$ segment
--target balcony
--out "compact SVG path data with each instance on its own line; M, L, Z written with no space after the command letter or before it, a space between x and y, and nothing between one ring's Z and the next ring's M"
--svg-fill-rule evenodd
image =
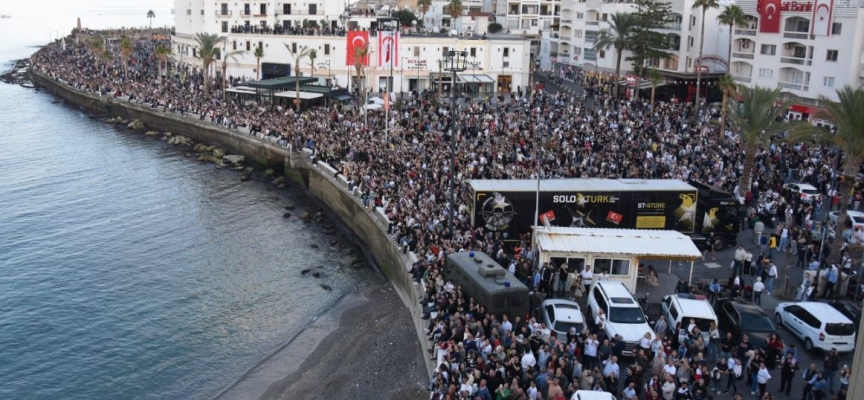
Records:
M754 55L752 52L748 53L742 52L733 52L731 57L735 58L750 59L750 60L754 59Z
M240 17L246 19L250 18L252 17L251 13L240 13Z
M561 22L562 25L568 25L572 26L573 22L571 19L562 19Z
M800 39L809 39L810 36L808 32L783 32L783 38Z
M801 83L787 82L778 82L778 87L787 89L798 90L802 90L802 86L803 87Z
M781 57L780 60L781 63L797 65L801 65L812 66L812 60L810 59L801 58L793 57Z
M752 36L756 36L757 34L757 30L755 29L735 29L734 32L735 35Z
M682 27L682 24L679 22L675 22L677 23L671 23L664 25L663 29L669 30L680 31Z
M214 13L217 17L218 18L227 18L231 16L232 16L233 11L229 10L218 10Z
M749 76L733 75L732 76L733 80L744 83L750 83L752 80L753 79Z
M599 21L586 21L586 25L591 26L597 26L599 25Z

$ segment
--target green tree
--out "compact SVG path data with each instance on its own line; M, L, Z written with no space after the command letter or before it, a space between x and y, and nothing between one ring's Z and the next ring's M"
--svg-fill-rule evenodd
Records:
M94 65L97 66L102 55L102 53L105 48L104 44L104 40L100 38L95 38L90 40L89 47L91 52L94 56Z
M729 73L725 73L718 81L718 86L723 94L721 111L720 122L720 134L721 138L725 136L726 128L726 117L729 97L734 96L737 92L737 84Z
M261 69L260 65L260 61L264 56L265 54L262 46L257 46L254 51L253 54L255 56L256 60L256 77L257 79L261 79L260 69Z
M734 129L740 132L741 136L740 140L744 155L744 163L739 185L740 196L751 189L756 156L762 146L767 146L770 138L774 135L788 129L790 125L779 121L789 106L788 101L777 102L781 92L780 88L772 90L757 86L749 88L739 84L737 91L741 101L727 108L727 116Z
M134 51L134 43L131 38L125 35L121 37L120 46L120 50L121 60L123 65L124 75L125 78L128 78L128 63L129 59Z
M495 22L491 22L488 26L487 31L490 33L495 34L500 32L503 30L503 26L499 23Z
M638 23L638 19L636 15L631 13L616 12L610 16L609 23L609 28L604 28L598 32L593 49L597 51L614 47L616 52L616 66L615 73L616 79L620 78L621 63L623 58L623 52L629 49L630 44L629 41ZM615 84L615 96L618 97L620 93L620 85Z
M832 144L842 151L842 162L838 190L841 196L839 213L835 229L835 239L832 243L828 263L840 265L841 248L844 243L842 239L844 231L847 227L846 222L849 199L856 176L864 159L864 89L847 85L836 91L839 101L835 102L821 95L820 102L824 104L824 109L817 112L813 117L830 121L836 128L836 134L824 128L820 128L808 123L799 124L793 128L790 140L795 142L808 141L814 141L824 144Z
M699 102L702 70L701 67L701 59L703 55L704 43L704 36L706 23L705 16L708 9L714 9L719 8L719 4L718 0L694 0L693 9L701 8L701 25L699 55L695 64L697 69L697 80L695 101L694 104L699 108Z
M407 9L402 9L397 11L394 17L398 19L400 26L406 26L411 27L413 21L417 20L416 14Z
M317 50L313 49L310 49L308 56L311 69L310 77L314 77L314 73L316 69L315 61L317 58Z
M226 95L227 85L228 81L227 76L227 69L229 61L233 61L237 67L239 64L239 58L244 57L246 52L242 50L237 50L233 51L230 51L224 54L224 57L222 57L221 70L222 79L223 99L225 99Z
M651 97L650 101L651 107L652 113L654 109L656 89L663 80L663 78L658 71L653 67L648 74L648 78L651 84Z
M309 58L311 51L313 50L306 46L302 46L296 53L292 51L290 46L286 42L285 46L291 56L294 60L295 65L296 87L296 97L295 101L298 111L300 110L300 106L301 102L299 97L300 85L300 79L301 75L300 66L305 58Z
M423 21L420 22L425 22L425 16L429 9L432 5L432 0L417 0L417 5L422 15Z
M152 21L155 16L156 16L154 11L149 9L146 15L146 19L147 17L150 21L150 29L152 32Z
M722 13L718 17L718 22L729 26L729 39L727 55L727 61L729 64L729 70L731 73L731 56L733 40L732 39L733 31L735 26L744 27L746 26L748 21L744 12L738 5L732 4L725 7Z
M217 35L218 34L203 33L196 33L195 40L198 46L198 55L202 61L202 69L204 80L204 88L205 92L209 92L210 76L210 66L219 52L218 45L222 43L226 40L226 37Z
M160 44L154 49L154 53L156 56L159 64L158 65L160 80L163 78L164 74L163 64L167 64L168 55L169 57L173 51L170 46Z
M630 54L626 60L631 62L635 73L641 76L646 76L646 62L653 59L664 59L672 55L668 50L670 46L670 37L658 31L673 22L671 5L667 2L662 0L634 0L633 3L636 7L635 15L638 20L637 25L630 36L629 45Z
M461 0L450 0L448 4L448 13L451 17L451 28L456 30L456 23L457 19L461 16L464 10L464 7Z

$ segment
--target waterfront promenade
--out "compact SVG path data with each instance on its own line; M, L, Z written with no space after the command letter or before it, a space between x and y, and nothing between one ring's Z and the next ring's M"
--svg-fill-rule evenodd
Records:
M706 114L694 125L686 121L690 110L680 105L659 104L652 111L643 103L618 102L610 98L598 82L586 81L589 102L561 93L538 93L521 106L476 104L461 107L454 121L448 106L408 100L391 112L391 121L383 121L383 114L369 115L367 127L361 114L320 108L305 109L301 114L290 109L259 107L203 90L203 78L192 71L159 79L151 42L143 39L135 44L138 60L125 77L118 57L99 59L85 45L47 46L33 56L34 69L75 89L215 124L275 145L297 150L306 149L335 173L362 206L389 222L386 228L394 242L405 249L415 281L425 283L425 302L440 313L427 324L434 343L452 358L450 372L436 374L432 387L442 398L464 389L473 392L507 390L516 398L531 393L532 383L547 395L560 386L563 395L584 382L574 374L577 346L557 348L543 328L523 320L500 321L498 316L491 316L447 285L439 271L446 253L462 250L482 250L508 263L513 257L512 248L480 229L472 229L467 211L468 192L462 183L469 179L536 178L536 159L541 160L543 178L580 177L666 178L699 179L731 190L737 180L740 150L737 138L718 134ZM830 177L835 156L826 149L777 144L765 149L758 166L759 198L771 198L788 177ZM447 184L451 173L457 178L456 230L447 231ZM458 138L457 171L448 167L449 128L455 123L464 129ZM534 275L527 257L518 257L514 267L519 277L527 281ZM801 204L790 204L789 222L803 221L812 210ZM564 361L560 372L546 363L529 363L535 352L547 355L544 361ZM519 247L528 250L530 241L526 235ZM384 135L384 124L390 124L390 135Z

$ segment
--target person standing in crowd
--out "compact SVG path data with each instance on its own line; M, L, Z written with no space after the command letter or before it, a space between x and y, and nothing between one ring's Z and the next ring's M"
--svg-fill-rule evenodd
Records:
M755 282L753 286L753 303L758 304L756 305L761 305L761 297L764 290L765 286L762 282L762 277L757 277Z
M783 358L780 369L780 387L779 392L784 393L788 396L790 395L793 380L795 373L799 368L794 354L790 352Z
M813 390L813 383L814 383L818 373L816 364L811 364L808 369L805 370L802 375L803 385L803 391L802 400L809 400L812 394Z
M824 363L823 367L824 377L827 383L827 389L831 394L835 393L837 375L839 368L839 357L836 348L831 348L830 352L824 357Z

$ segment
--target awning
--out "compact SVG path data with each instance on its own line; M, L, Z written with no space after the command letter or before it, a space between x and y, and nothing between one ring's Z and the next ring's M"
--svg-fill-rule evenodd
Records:
M650 79L644 78L640 81L640 83L638 87L640 90L649 89L652 87ZM620 80L617 85L635 88L635 86L630 86L626 80ZM661 87L667 85L665 81L663 82L659 82L655 87Z
M493 83L495 82L492 78L487 75L483 74L471 75L465 74L461 74L463 75L458 75L459 81L465 83Z
M693 260L701 258L702 254L690 238L682 233L675 231L623 229L547 227L538 230L537 239L538 248L547 251L581 253L593 253L629 255L647 258Z
M819 110L817 108L799 104L794 104L790 106L789 111L796 112L804 114L812 115L816 114Z
M323 97L323 94L317 93L312 93L300 91L299 96L300 100L309 100ZM297 92L293 90L290 90L281 92L275 94L276 97L297 98Z
M232 93L247 94L251 94L253 95L258 93L253 89L246 87L232 87L234 88L230 88L226 89L226 92Z
M333 97L335 100L343 102L349 101L353 99L353 96L344 94L340 94Z

